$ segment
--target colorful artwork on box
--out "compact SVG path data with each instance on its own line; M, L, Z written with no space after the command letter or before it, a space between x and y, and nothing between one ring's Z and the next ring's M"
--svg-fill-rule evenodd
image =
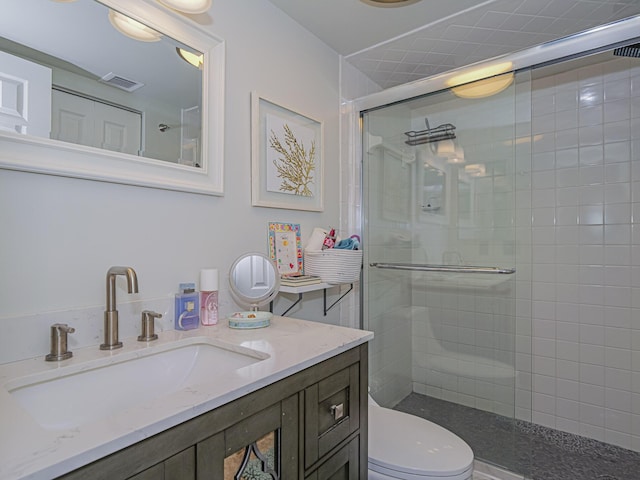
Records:
M284 276L289 275L297 275L303 273L303 261L301 241L300 224L269 222L269 255L271 259L275 261L279 273Z

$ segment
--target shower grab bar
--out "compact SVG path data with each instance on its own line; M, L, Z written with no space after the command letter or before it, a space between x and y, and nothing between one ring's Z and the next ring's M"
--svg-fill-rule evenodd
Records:
M514 268L487 267L479 266L461 266L457 265L453 266L443 265L416 264L400 263L370 263L371 267L386 269L408 270L415 271L440 272L453 273L477 273L500 274L514 274L517 270Z

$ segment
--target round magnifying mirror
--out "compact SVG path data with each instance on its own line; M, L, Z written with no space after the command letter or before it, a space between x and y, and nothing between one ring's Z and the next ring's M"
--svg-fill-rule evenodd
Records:
M258 312L259 307L273 300L278 295L280 284L280 277L275 264L265 255L258 253L250 253L240 257L232 264L229 274L230 290L235 301L241 305L249 305L250 311L246 312L235 312L228 317L229 327L238 329L259 328L269 326L272 316L271 312Z

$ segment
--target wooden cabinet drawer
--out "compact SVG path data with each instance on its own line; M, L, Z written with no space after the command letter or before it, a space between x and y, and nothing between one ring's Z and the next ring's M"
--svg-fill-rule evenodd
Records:
M309 467L350 435L358 430L360 426L359 412L360 408L360 391L359 364L353 364L321 380L317 383L305 389L305 468Z

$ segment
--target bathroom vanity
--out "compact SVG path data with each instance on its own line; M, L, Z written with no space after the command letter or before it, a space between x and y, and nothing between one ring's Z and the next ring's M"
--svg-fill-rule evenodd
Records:
M77 350L73 358L52 366L42 358L0 365L0 412L0 478L5 479L119 479L148 479L231 478L242 465L259 465L261 459L280 458L277 477L283 479L354 479L367 477L367 341L373 336L370 332L275 316L270 327L250 330L231 330L225 323L186 332L162 332L158 341L146 343L124 338L122 352L103 352L97 346ZM105 400L91 402L96 389L68 389L70 402L75 393L82 399L64 415L64 395L56 410L56 389L61 381L71 385L97 379L107 384L115 371L115 389L131 387L131 394L114 410L93 410L85 405L110 405L108 387L98 393ZM157 394L137 370L141 369L160 382L176 373L162 370L167 362L171 365L196 365L181 377L179 386L162 386ZM40 388L51 390L48 400L55 405L47 415L41 415ZM222 349L231 360L211 361ZM236 366L233 356L244 357ZM136 390L136 382L145 387Z

